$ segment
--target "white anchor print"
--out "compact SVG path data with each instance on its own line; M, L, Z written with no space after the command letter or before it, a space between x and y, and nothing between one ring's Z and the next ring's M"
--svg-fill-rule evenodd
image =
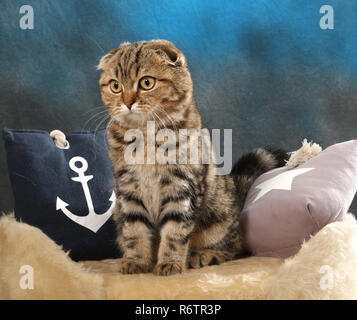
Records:
M95 212L90 192L88 185L88 181L92 179L93 175L84 176L84 174L88 168L88 163L83 157L77 156L72 158L69 162L69 166L74 172L78 173L78 177L70 178L74 181L79 182L83 185L82 186L86 200L89 212L87 216L78 216L74 214L66 208L69 204L65 202L57 196L56 205L56 210L60 210L70 219L76 223L96 233L112 215L112 212L115 205L116 197L114 191L109 199L112 203L108 211L103 214L98 214ZM82 164L79 167L75 165L78 162Z

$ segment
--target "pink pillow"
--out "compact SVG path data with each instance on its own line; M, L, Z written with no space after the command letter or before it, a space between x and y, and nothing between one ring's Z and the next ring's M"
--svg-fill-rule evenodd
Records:
M352 140L347 142L336 144L328 148L302 165L292 169L288 167L278 168L264 174L257 179L250 190L242 213L241 222L244 238L244 245L253 255L285 258L296 254L299 250L303 241L308 239L329 223L341 220L351 204L357 189L357 140Z

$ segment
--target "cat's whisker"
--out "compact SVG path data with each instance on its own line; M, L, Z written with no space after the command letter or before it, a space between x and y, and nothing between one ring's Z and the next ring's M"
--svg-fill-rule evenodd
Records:
M105 105L104 107L103 105L98 107L92 108L84 112L82 116L87 116L92 112L96 112L99 108L100 110L100 112L99 113L107 111L107 108L106 110Z
M154 111L152 111L155 116L156 116L163 126L163 128L167 128L165 124L158 114Z
M153 114L154 113L150 113L150 115L152 119L153 122L154 120L155 125L157 125L157 121Z
M95 114L88 119L87 120L82 127L82 130L85 130L86 125L90 123L89 122L93 120L93 121L97 121L98 120L107 113L107 110L102 110L104 111L101 111ZM96 118L98 117L98 119L94 119Z
M101 115L96 119L93 122L88 128L88 131L93 131L94 133L96 129L97 130L102 124L104 122L110 117L108 114L103 114ZM98 125L96 124L99 123Z
M115 122L116 121L118 120L116 119L115 115L112 115L110 118L110 119L107 125L106 126L106 131L108 131ZM109 150L109 143L107 139L106 138L105 140L106 136L105 134L104 140L107 147Z
M85 115L98 109L105 110L106 110L106 107L103 105L96 107L86 110L83 114Z
M93 137L92 141L94 146L95 146L95 142L96 134L99 129L99 128L103 122L104 122L111 116L108 114L106 115L104 115L104 117L97 126L93 132Z
M160 127L160 123L157 122L158 119L155 113L153 112L152 111L152 115L155 119L155 124L159 126L157 127Z
M172 118L164 109L161 105L158 105L158 109L159 108L161 112L163 112L171 123L175 130L176 131L177 131L177 127L174 120Z
M163 113L166 118L170 121L174 129L177 130L177 128L175 122L169 114L159 105L157 106L159 109L159 111Z
M105 116L99 123L96 127L94 131L94 136L95 136L97 131L98 131L100 126L111 116L109 114Z
M111 128L111 127L114 123L115 120L111 117L106 127L107 129L107 130ZM108 140L104 138L106 145L108 148L109 150L109 147ZM106 135L105 136L106 138Z

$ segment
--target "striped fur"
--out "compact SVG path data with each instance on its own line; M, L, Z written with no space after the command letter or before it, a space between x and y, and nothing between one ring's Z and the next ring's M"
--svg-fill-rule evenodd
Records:
M110 149L110 156L113 166L117 201L114 216L118 233L118 242L124 252L119 271L125 273L153 272L158 275L168 275L181 272L188 267L197 268L207 265L221 263L244 255L239 224L239 217L247 191L257 176L264 172L281 165L284 154L270 150L258 149L247 155L235 166L232 175L223 176L215 175L216 167L212 164L183 165L171 164L128 164L124 159L124 151L128 144L124 137L128 129L141 128L144 134L142 142L146 143L147 137L145 133L147 121L151 120L155 121L157 130L165 127L174 130L178 136L178 129L202 129L201 119L193 97L192 80L183 54L170 42L163 40L154 40L134 43L125 43L110 52L101 59L98 67L103 70L100 79L100 84L102 99L112 117L107 129ZM143 90L138 87L138 83L145 75L157 79L152 90ZM110 80L118 81L123 88L117 95L110 90ZM127 105L128 100L131 104L131 110ZM145 158L148 150L144 149Z

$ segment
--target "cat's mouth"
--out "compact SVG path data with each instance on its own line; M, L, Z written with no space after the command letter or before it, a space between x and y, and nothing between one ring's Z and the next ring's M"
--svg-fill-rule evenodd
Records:
M143 123L151 119L150 112L149 110L138 105L133 105L130 109L126 106L122 106L118 108L111 114L111 118L115 121L119 122L121 124L125 124L130 126L131 127L135 128L139 126Z
M139 105L133 104L132 106L128 107L125 105L123 104L119 106L114 108L113 109L112 115L114 115L118 117L129 116L134 116L143 115L148 112L147 111L146 109Z

